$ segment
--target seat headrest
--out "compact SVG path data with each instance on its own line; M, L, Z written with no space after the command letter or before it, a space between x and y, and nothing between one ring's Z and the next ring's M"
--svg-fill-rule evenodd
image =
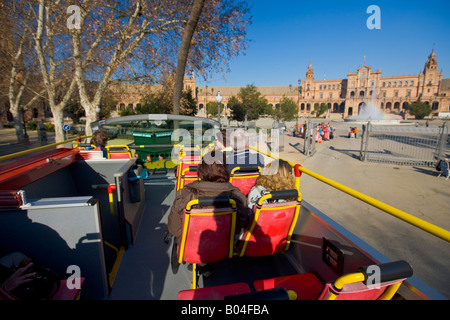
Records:
M197 172L198 170L198 166L189 166L189 171L192 172Z
M224 300L289 300L289 294L287 290L283 287L279 287L281 288L277 288L260 291L228 296L224 297Z
M380 283L411 277L413 274L413 270L409 263L401 260L402 261L398 261L382 264L362 267L357 271L364 272L365 278L364 284L368 285L367 284L368 277L374 274L378 268L380 275Z
M230 198L227 196L218 196L216 197L199 197L198 200L198 205L201 206L225 206L230 205L229 200L230 202Z
M296 198L299 196L298 191L299 190L293 189L289 190L271 191L272 196L272 200L286 199L289 198Z
M235 169L234 173L238 172L241 173L256 172L260 172L260 167L256 165L247 165L243 164L245 165L238 165L240 166L233 169Z

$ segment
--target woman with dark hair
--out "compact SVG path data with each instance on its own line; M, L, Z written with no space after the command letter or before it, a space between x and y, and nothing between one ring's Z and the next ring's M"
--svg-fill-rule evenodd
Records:
M203 197L210 197L227 196L236 201L237 210L235 234L240 234L245 226L246 226L250 211L247 205L247 197L236 187L229 182L230 176L227 166L224 161L224 154L213 150L204 156L200 165L199 163L197 171L200 180L192 182L177 192L177 194L168 217L168 229L170 234L174 237L171 256L171 260L172 270L175 275L178 271L177 252L177 242L181 234L183 211L189 201ZM210 267L204 264L200 264L199 267L202 274L206 277L210 275L212 271ZM164 240L167 244L171 239L167 233Z
M97 131L93 133L91 140L91 145L95 146L95 148L97 148L103 152L103 157L106 158L107 158L107 151L106 147L108 140L108 136L106 132L104 131Z
M187 185L182 189L178 191L170 212L168 219L168 228L170 233L177 238L181 236L182 218L183 210L189 201L202 197L228 196L232 199L236 201L237 208L236 231L237 234L246 226L249 209L247 205L247 197L236 187L229 182L230 174L227 167L224 163L223 155L220 152L217 156L213 150L210 154L205 155L197 170L200 180L191 183ZM214 161L207 161L207 159L214 159Z

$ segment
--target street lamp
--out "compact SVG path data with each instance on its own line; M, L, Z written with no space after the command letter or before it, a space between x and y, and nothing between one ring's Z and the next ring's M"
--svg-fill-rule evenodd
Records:
M219 90L218 92L215 99L218 104L218 120L220 128L221 126L221 122L220 115L221 117L220 106L223 99L222 95L221 94Z
M21 104L19 108L19 109L22 114L23 127L24 133L23 137L25 142L28 142L29 140L29 138L27 132L26 124L25 113L27 109L26 107L24 108Z
M97 121L101 120L100 119L100 112L101 110L99 106L96 106L95 112L96 110Z

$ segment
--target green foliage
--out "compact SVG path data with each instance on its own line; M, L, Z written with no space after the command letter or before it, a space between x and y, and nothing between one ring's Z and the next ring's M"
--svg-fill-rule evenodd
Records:
M284 96L280 102L279 108L276 111L278 118L285 121L289 121L294 120L298 113L298 107L296 103L291 99Z
M126 107L125 109L120 111L120 115L121 117L131 115L133 115L137 113L133 110L134 109L130 107Z
M254 85L248 85L240 90L237 97L233 96L228 101L228 105L231 110L231 116L233 120L241 121L245 121L245 116L247 116L247 120L254 120L258 119L261 115L265 114L269 108L272 108L268 103L266 98L264 98Z
M317 103L315 103L314 108L314 112L313 110L312 114L316 114L317 118L318 117L324 113L328 110L328 105L325 103L321 103L320 105Z
M180 114L182 115L195 116L197 113L197 100L193 97L191 89L190 89L186 91L182 91L182 94L180 104Z
M413 103L408 106L408 110L410 114L411 115L415 116L416 119L424 119L425 117L430 115L432 111L432 109L430 105L426 103L417 101Z
M216 116L218 112L218 103L215 101L209 101L206 105L206 110L208 115Z
M45 130L48 132L54 132L55 130L54 124L51 123L43 125L45 126Z
M262 115L263 115L266 108L268 104L267 99L261 95L257 88L253 85L248 85L245 87L240 89L240 91L238 94L238 98L241 102L243 107L245 110L247 116L247 120L254 120L258 119Z
M85 111L81 105L78 101L76 101L71 103L66 107L66 109L67 115L71 118L74 124L76 124L80 123L80 118L85 116Z
M172 113L173 107L172 94L173 96L173 81L171 77L165 80L162 87L158 91L152 92L141 99L140 103L136 106L136 112L139 114L168 114ZM191 89L186 91L182 91L179 114L184 115L195 116L197 112L197 100L193 97Z
M107 118L110 117L111 113L112 110L117 106L118 102L118 101L114 99L112 91L111 92L108 88L101 97L99 108L100 106L99 119Z
M242 104L237 97L233 96L228 100L228 106L231 110L231 119L233 120L240 121L244 121L245 119L245 110Z
M264 107L264 109L263 114L266 115L270 115L268 116L275 115L276 113L276 109L275 111L273 107L271 106L273 105L267 104L268 105Z

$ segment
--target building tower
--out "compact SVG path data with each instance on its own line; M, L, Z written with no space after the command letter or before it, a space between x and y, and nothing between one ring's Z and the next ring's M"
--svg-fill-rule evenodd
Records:
M306 79L305 81L311 80L309 81L314 81L314 73L313 68L311 62L311 60L306 73Z
M314 71L311 62L311 60L307 70L304 84L303 91L304 95L303 98L310 99L311 99L313 94L311 92L314 88Z
M429 56L424 68L423 75L421 75L421 97L423 98L427 97L430 98L436 96L439 90L439 85L442 78L442 72L438 74L438 65L434 48ZM438 106L434 106L435 109Z

